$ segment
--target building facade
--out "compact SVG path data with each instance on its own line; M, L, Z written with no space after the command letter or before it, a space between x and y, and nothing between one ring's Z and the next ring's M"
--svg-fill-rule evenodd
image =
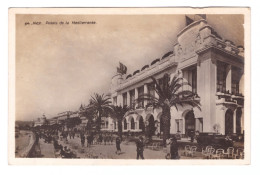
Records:
M45 114L44 116L44 113L42 117L39 117L35 120L33 125L34 127L41 126L47 123L47 120Z
M112 77L110 92L112 104L120 106L128 105L133 109L124 115L123 126L123 132L142 132L148 127L153 128L154 134L161 133L162 124L161 121L161 108L154 109L148 101L144 101L137 103L134 102L141 94L148 93L157 96L152 81L151 76L155 77L160 83L160 79L167 73L172 76L177 73L181 73L181 75L191 86L182 86L183 90L190 90L198 94L201 106L201 110L188 106L179 106L177 111L175 107L171 107L171 126L170 131L173 135L177 132L187 136L191 131L208 132L217 132L224 135L233 133L242 134L244 130L244 61L244 50L243 46L235 46L233 42L228 40L223 40L219 35L208 23L205 19L201 19L191 22L182 30L178 33L176 42L173 46L172 50L164 55L160 58L156 59L149 64L145 65L140 69L129 75L117 73ZM112 131L117 131L118 123L111 118L107 118L105 122L105 130Z

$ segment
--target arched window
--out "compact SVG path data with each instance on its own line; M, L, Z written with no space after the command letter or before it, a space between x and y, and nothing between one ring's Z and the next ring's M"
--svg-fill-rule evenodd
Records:
M232 110L228 109L226 112L225 117L225 135L232 134L233 132L233 114Z
M127 130L127 122L125 118L124 121L124 130Z
M195 133L195 119L194 112L192 111L190 111L186 114L185 119L185 133L187 136L191 136L192 132Z
M139 129L141 129L144 133L145 128L144 123L142 115L139 120Z
M116 121L114 121L114 129L117 129Z
M131 129L135 129L135 123L133 117L131 120Z

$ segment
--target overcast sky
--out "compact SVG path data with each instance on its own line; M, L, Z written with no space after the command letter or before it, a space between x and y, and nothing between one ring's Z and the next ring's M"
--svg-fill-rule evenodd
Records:
M167 52L173 50L173 45L178 33L185 25L185 15L123 15L97 15L93 16L89 15L82 16L76 15L55 15L51 16L47 15L17 15L16 28L16 120L31 120L41 116L44 112L47 118L54 116L58 113L69 110L73 111L78 109L81 104L88 104L90 97L94 92L101 93L108 93L111 80L111 77L115 74L119 61L126 65L129 73L141 68L146 64L150 64L152 60L162 57ZM237 45L243 45L243 20L242 16L236 15L208 15L207 18L209 24L225 39L230 39ZM67 25L25 25L25 22L31 22L38 21L44 23L47 21L51 22L68 21L95 21L97 24Z

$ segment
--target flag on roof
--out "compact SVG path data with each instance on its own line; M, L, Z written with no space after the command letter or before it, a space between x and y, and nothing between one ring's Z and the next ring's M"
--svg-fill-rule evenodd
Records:
M127 72L127 67L123 64L120 62L119 63L119 67L117 67L117 72L122 74L126 74Z

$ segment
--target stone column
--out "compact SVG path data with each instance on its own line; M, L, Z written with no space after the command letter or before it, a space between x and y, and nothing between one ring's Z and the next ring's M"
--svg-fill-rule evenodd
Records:
M136 100L138 99L138 88L135 88L135 108L136 108L138 104Z
M117 105L119 106L123 106L123 95L121 94L117 96Z
M233 114L233 133L236 133L236 113L237 109L236 109Z
M244 86L245 88L244 83L244 74L242 75L241 76L239 83L239 93L244 94Z
M158 128L157 126L158 130L159 134L160 132L160 128L161 130L160 125L160 123L161 121L158 122Z
M127 106L130 106L130 91L127 91Z
M148 89L147 84L144 84L144 94L148 94ZM144 100L144 108L147 104L147 100Z
M241 108L241 133L245 132L244 131L244 108Z
M232 84L231 86L232 82L232 72L231 65L228 65L226 69L227 76L226 77L226 90L230 92L231 94L231 88Z
M218 116L220 117L220 123L219 121L220 127L219 132L223 135L225 135L225 117L226 109L223 107L221 107L221 111L222 115Z
M198 94L200 97L200 101L202 109L201 114L203 118L203 131L206 132L214 132L213 127L214 124L216 124L216 87L217 79L216 81L217 76L216 75L217 71L216 60L213 58L211 58L210 50L208 54L203 55L203 59L199 64L198 62L197 71L197 86Z
M195 131L200 131L200 122L198 118L195 118Z

